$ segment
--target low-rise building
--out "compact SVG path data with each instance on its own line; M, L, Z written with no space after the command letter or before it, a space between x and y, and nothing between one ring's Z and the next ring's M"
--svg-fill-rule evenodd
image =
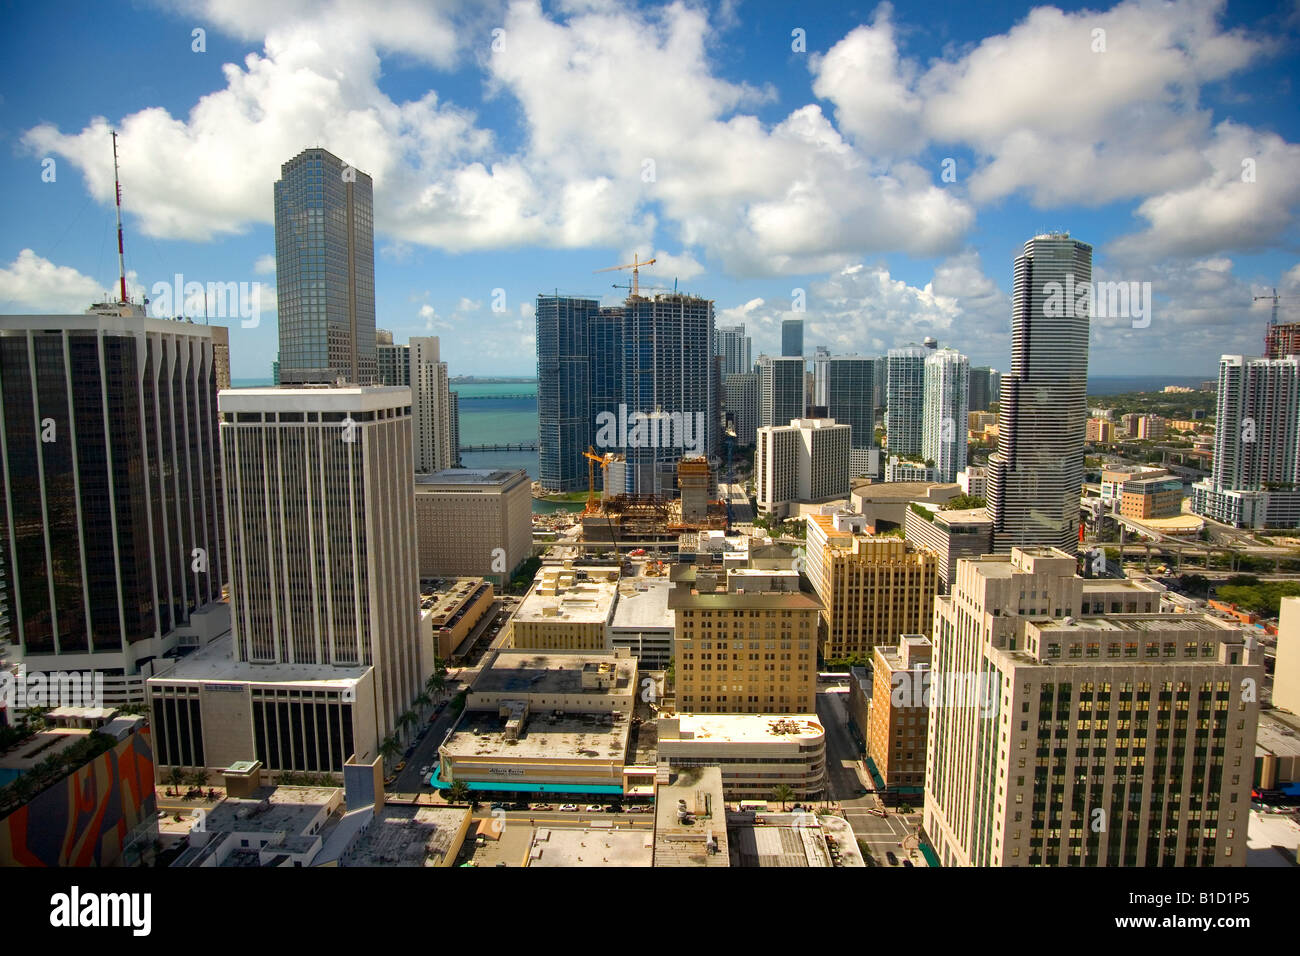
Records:
M964 558L978 557L993 552L993 523L985 508L950 510L940 510L931 505L913 503L906 514L903 525L905 539L935 554L938 593L945 594L950 592L956 574L957 562Z
M450 660L482 619L491 609L495 600L493 584L481 578L461 578L444 585L440 588L423 590L421 596L421 626L422 652L422 673L432 673L435 665L432 658L443 662Z
M1300 596L1287 596L1281 598L1277 640L1272 702L1274 706L1288 711L1293 714L1300 715Z
M1114 423L1100 418L1090 418L1087 423L1086 430L1086 441L1092 443L1108 443L1115 441L1115 428Z
M607 647L606 629L613 619L618 593L619 572L616 568L573 566L568 562L563 566L543 566L538 572L530 590L511 620L511 646L516 649L559 651L600 651Z
M1101 475L1100 496L1104 503L1121 500L1124 483L1131 480L1164 476L1170 474L1166 469L1141 465L1104 466Z
M723 774L718 766L691 765L678 770L663 768L657 775L655 794L655 829L652 847L652 865L658 867L730 867L730 862Z
M1120 514L1125 517L1136 519L1163 518L1174 517L1180 514L1183 495L1183 482L1180 477L1172 475L1135 478L1123 482L1120 501Z
M679 714L658 719L658 766L680 772L686 768L718 766L721 771L723 792L728 799L773 799L776 786L787 785L795 799L814 796L825 789L825 731L815 714L801 715L745 714Z
M901 458L897 456L890 456L885 468L885 482L934 482L938 479L936 469L922 461Z
M982 466L970 466L957 473L957 482L964 495L979 498L985 498L987 489L987 468Z

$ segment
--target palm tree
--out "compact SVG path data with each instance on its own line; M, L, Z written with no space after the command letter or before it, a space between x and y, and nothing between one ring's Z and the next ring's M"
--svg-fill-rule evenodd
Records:
M168 783L173 787L178 787L184 782L185 774L179 767L172 767L167 776Z
M416 704L420 709L422 717L427 709L432 703L432 699L428 693L422 691L415 699Z
M470 791L468 784L462 780L457 780L452 783L447 792L450 803L463 803L467 801Z
M773 798L782 802L782 811L784 812L786 805L794 795L792 788L786 784L778 784L773 789Z
M409 730L409 728L419 722L419 718L412 710L407 710L400 715L398 719L398 724L404 729Z
M436 670L426 681L426 691L440 698L445 692L447 684L445 670Z
M401 746L393 735L390 734L384 738L379 747L379 754L384 760L386 765L396 757L401 754L402 750Z

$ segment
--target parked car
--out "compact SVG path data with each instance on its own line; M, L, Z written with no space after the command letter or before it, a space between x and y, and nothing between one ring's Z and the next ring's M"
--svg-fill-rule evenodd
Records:
M624 808L618 804L613 804L605 807L605 812L614 813L620 813L624 812Z
M584 807L584 812L593 813L603 812L604 808L602 805L591 804Z
M529 806L530 810L539 812L550 811L554 809L553 805L547 804L533 804Z
M889 865L894 866L898 865L898 861L896 855L891 851L886 851L886 857Z
M577 805L571 804L564 804L559 807L560 812L577 812L579 809Z
M398 763L395 768L395 771L399 773L405 769L406 765L404 760Z

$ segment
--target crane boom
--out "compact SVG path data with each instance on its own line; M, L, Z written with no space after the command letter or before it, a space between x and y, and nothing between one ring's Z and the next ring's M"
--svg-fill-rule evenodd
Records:
M593 274L609 271L613 271L632 268L632 288L631 295L634 297L639 297L639 267L645 265L649 265L653 264L657 261L654 257L647 260L641 261L636 253L634 256L634 262L629 264L625 264L594 270Z

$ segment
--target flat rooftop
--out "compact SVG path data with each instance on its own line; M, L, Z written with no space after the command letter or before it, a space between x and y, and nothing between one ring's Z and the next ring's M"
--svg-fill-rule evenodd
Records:
M653 858L653 833L644 829L624 829L611 826L578 828L540 827L535 831L530 845L527 866L532 867L649 867Z
M668 596L673 586L667 577L642 577L624 578L618 588L619 599L610 626L614 628L632 629L647 628L666 628L671 629L675 627L675 615L668 609Z
M637 662L633 657L617 657L612 654L544 653L527 650L504 650L499 652L491 664L481 671L471 690L471 695L481 694L579 694L590 697L601 695L617 696L629 694L635 689ZM590 665L611 665L616 675L609 687L584 689L582 685L583 672Z
M1082 589L1085 593L1092 592L1137 591L1148 593L1158 593L1166 590L1164 586L1155 581L1145 578L1085 578L1082 583Z
M530 713L515 740L507 740L505 734L507 719L489 711L468 711L443 746L452 759L492 756L513 759L552 758L569 762L623 760L626 756L631 715L568 715L557 717L549 713Z
M414 867L441 864L451 851L456 837L470 812L469 808L385 805L372 821L367 829L356 837L339 860L339 866L383 866Z
M1158 632L1182 631L1199 633L1227 643L1240 643L1247 637L1246 632L1208 614L1168 613L1164 614L1148 614L1118 615L1075 619L1073 623L1066 623L1064 619L1028 616L1045 635L1055 632L1112 632L1121 633L1151 631Z
M853 486L852 493L867 501L877 501L923 499L927 497L931 489L937 488L941 490L954 489L960 493L960 485L953 483L914 481L882 482L868 483Z
M352 686L370 670L370 666L339 666L304 664L257 664L235 660L232 634L226 634L197 651L180 658L172 669L154 680L161 682L191 681L204 682L289 683L311 684L324 688L344 688Z
M967 524L974 525L991 525L992 520L989 516L986 508L973 508L971 509L939 510L934 512L936 518L941 519L949 525L963 525Z
M659 722L659 740L666 740L728 742L782 742L798 740L809 741L824 738L825 731L816 715L711 714L679 714L670 718L661 718ZM665 732L665 721L678 721L678 737L668 737Z
M515 623L606 623L617 595L618 580L604 580L611 568L566 568L542 567L532 587L512 618ZM555 593L541 593L553 589Z
M60 727L41 731L0 755L0 769L27 772L49 757L62 752L90 735L93 731L89 729Z
M1300 734L1295 727L1279 719L1270 711L1260 711L1257 735L1257 749L1261 747L1271 753L1280 757L1293 757L1300 756Z
M520 470L498 469L476 469L460 468L458 469L447 469L427 474L418 474L414 477L418 491L422 485L428 488L432 486L457 486L480 485L503 486L526 477L526 473Z
M729 867L730 859L725 806L720 768L715 766L677 770L672 773L668 782L656 785L655 805L654 866L659 867Z
M251 798L227 798L206 812L205 827L209 832L226 833L233 832L284 833L291 837L301 836L323 808L341 794L340 788L279 786L274 788L259 788Z
M421 616L427 615L432 618L432 626L436 629L458 623L458 614L485 585L483 578L459 578L451 585L421 595Z

